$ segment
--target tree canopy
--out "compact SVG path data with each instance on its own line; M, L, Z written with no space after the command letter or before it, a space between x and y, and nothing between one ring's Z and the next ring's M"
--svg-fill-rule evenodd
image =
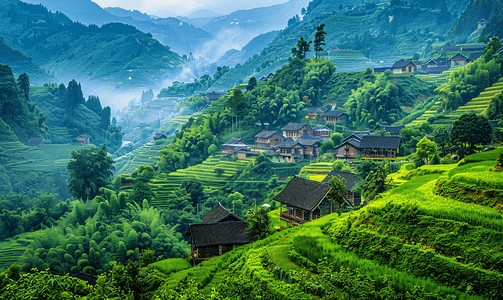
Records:
M477 144L490 144L492 137L492 128L488 120L483 116L479 116L472 112L463 114L459 119L454 122L450 135L452 143L458 145L465 147L471 147Z
M78 199L85 201L92 199L99 194L99 188L104 187L111 186L112 171L114 170L113 164L114 162L112 157L107 152L106 147L104 144L101 149L97 147L90 148L72 152L72 160L68 163L67 167L70 177L68 186L72 195Z
M312 41L306 41L302 36L297 43L297 45L293 47L291 51L294 56L300 59L305 59L306 57L307 52L311 51L310 50L310 43L311 45Z

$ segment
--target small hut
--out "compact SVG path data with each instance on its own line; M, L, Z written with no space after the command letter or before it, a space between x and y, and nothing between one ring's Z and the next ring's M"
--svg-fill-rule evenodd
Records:
M86 145L90 143L90 140L91 136L89 136L89 135L85 133L85 134L80 135L76 138L77 140L82 142L83 145Z

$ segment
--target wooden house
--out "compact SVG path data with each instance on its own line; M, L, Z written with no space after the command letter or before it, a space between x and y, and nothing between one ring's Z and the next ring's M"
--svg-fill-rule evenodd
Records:
M346 183L346 189L345 198L353 207L362 205L361 194L355 193L351 191L358 181L359 180L357 174L345 171L338 171L332 170L322 182L327 183L334 176L338 176L344 179Z
M319 148L321 144L316 137L309 135L304 135L296 140L291 139L287 139L283 142L277 145L279 157L279 162L298 162L305 159L312 159L318 157L319 153Z
M360 139L355 138L353 139L343 140L341 144L334 148L335 149L331 152L339 159L346 159L350 161L351 161L357 158L359 153L359 149L361 141L361 137Z
M468 62L472 62L484 55L484 52L476 52L474 53L470 53L470 55L469 55L467 60Z
M449 59L450 67L463 66L468 62L468 58L465 56L459 53L458 53Z
M279 194L273 199L283 204L280 207L280 220L285 221L293 225L297 225L302 224L329 214L333 212L333 205L325 198L331 188L326 184L301 178L295 176ZM283 205L286 205L286 211L283 211Z
M308 134L313 135L313 128L309 125L306 123L289 123L281 129L283 132L283 136L286 138L291 138L295 140L296 139L301 136L305 134Z
M481 19L481 20L477 22L477 28L480 29L486 26L489 22L490 21L488 21L484 18Z
M153 138L155 141L163 139L167 139L167 136L161 133L156 133Z
M218 205L209 212L201 216L201 220L205 223L229 222L244 222L245 220L224 207L223 207L220 202Z
M255 148L263 149L267 149L272 147L276 147L277 145L285 140L285 139L286 138L276 131L269 131L265 130L254 136L255 140Z
M243 150L244 149L245 150L250 146L247 142L242 139L238 138L233 138L229 140L224 144L223 145L223 152L227 154L236 155L238 154L236 153Z
M385 125L377 124L373 131L371 132L373 133L378 130L383 129L388 133L392 135L392 136L396 136L400 135L401 130L402 130L406 127L403 125Z
M394 74L414 73L416 73L417 69L417 67L412 60L400 60L396 62L395 63L392 67L391 67Z
M327 112L326 111L324 118L324 120L328 123L333 123L335 127L336 122L337 123L341 123L342 121L343 116L346 115L346 111L344 110L331 110Z
M318 113L316 112L320 111L321 112L320 115L321 118L324 118L325 114L328 110L326 107L306 107L307 111L308 109L308 115L307 113L306 118L312 119L314 120L318 118Z
M45 140L43 138L39 137L33 137L35 138L30 138L30 139L27 144L27 146L40 146L44 145Z
M330 135L332 131L331 129L325 126L321 125L318 125L313 128L313 133L315 137L319 139L324 140L330 139Z
M359 153L362 159L395 159L398 153L400 144L401 138L400 136L374 136L366 135L368 136L363 136L359 146Z
M379 68L374 68L372 69L373 73L374 74L378 74L383 73L389 71L391 71L391 67L377 67Z
M83 145L86 145L90 143L90 138L92 137L87 134L83 134L76 137L77 140L82 142Z
M235 247L247 244L253 242L253 237L250 235L245 233L245 229L249 226L246 222L240 221L235 221L231 222L221 222L197 224L190 224L186 236L191 236L191 255L193 259L193 263L196 264L206 259L221 255L234 249Z

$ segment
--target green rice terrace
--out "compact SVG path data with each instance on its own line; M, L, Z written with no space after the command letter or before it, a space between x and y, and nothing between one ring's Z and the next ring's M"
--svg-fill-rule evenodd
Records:
M298 176L301 177L311 180L320 182L332 171L333 167L333 163L320 162L318 163L312 163L309 165L302 168Z
M6 169L11 170L26 168L32 171L54 172L55 171L66 172L66 167L71 158L71 153L85 148L93 147L95 145L82 145L80 142L68 144L45 144L41 146L32 146L28 147L20 142L0 142L0 154L10 162L3 165Z
M156 163L159 159L160 155L160 151L166 147L171 142L166 139L162 139L162 140L150 142L116 159L114 164L115 168L115 172L114 177L123 174L131 174L135 170L141 165L152 165Z
M180 186L183 181L194 180L200 182L207 192L220 189L226 186L229 179L235 175L240 170L247 166L253 159L240 159L236 161L228 161L223 154L218 154L210 157L201 164L196 165L167 174L163 173L150 180L149 184L155 195L155 199L151 203L156 207L163 207L167 205L170 194ZM124 191L132 191L132 186L126 186L121 189ZM216 169L224 170L218 176Z
M339 216L335 213L296 227L282 230L265 239L238 248L221 256L210 259L197 266L174 272L170 270L163 288L182 288L193 279L198 283L202 293L209 295L213 289L234 289L244 291L252 297L265 297L269 299L310 299L319 298L342 299L403 299L435 299L500 299L503 286L503 217L497 205L470 197L470 193L459 193L459 187L449 185L456 184L481 194L496 193L501 201L503 176L501 172L490 172L503 148L469 156L459 163L433 168L426 166L419 169L403 168L400 175L403 181L401 185L380 195L368 205L362 209ZM303 170L315 170L312 165Z

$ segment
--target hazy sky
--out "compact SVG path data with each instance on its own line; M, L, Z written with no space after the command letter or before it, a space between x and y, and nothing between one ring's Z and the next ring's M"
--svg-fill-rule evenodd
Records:
M170 11L180 15L195 9L209 9L220 14L227 14L233 11L252 8L270 6L276 4L287 2L289 0L208 0L91 0L103 7L119 7L131 10L134 9L150 14L159 15L161 11Z

